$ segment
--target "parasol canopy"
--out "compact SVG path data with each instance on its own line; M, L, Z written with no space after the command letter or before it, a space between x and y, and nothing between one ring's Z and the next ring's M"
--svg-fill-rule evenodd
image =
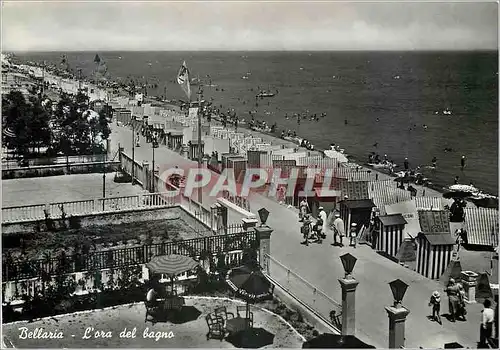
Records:
M237 293L241 295L247 301L251 300L253 301L271 296L272 284L263 274L260 270L254 269L247 266L241 266L236 268L229 270L227 276L226 281L231 288Z
M466 198L472 196L472 193L468 191L450 191L443 193L443 197L446 198L450 199L451 198Z
M150 269L152 273L163 274L169 275L171 277L185 272L193 269L200 264L188 256L173 254L170 255L166 255L158 256L153 257L150 262L146 265L148 269Z

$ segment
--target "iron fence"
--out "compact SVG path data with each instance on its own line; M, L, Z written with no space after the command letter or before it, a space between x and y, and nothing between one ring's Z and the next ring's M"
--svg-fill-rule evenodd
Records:
M330 297L328 295L283 264L268 254L265 254L264 258L266 261L262 264L269 267L269 276L275 281L287 292L311 309L326 322L337 329L341 329L341 319L342 305Z
M217 253L244 249L257 243L257 238L254 231L250 231L216 236L209 236L184 240L166 242L155 244L110 250L90 252L85 254L62 255L56 258L52 258L20 261L13 261L8 255L2 263L2 282L34 278L42 278L67 273L73 273L86 271L119 268L127 266L147 263L154 256L159 255L178 254L196 257L200 256L203 252Z

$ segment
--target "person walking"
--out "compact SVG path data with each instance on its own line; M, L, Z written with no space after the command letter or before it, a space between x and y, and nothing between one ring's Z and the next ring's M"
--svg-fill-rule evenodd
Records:
M409 165L408 158L405 158L404 161L404 167L405 171L408 171L409 169Z
M357 238L357 224L352 222L349 234L350 240L350 246L352 246L355 248L356 248Z
M442 325L440 314L441 297L439 292L435 290L432 294L428 305L432 307L432 318L441 325Z
M461 170L463 171L465 167L466 159L465 155L462 155L461 162Z
M307 246L309 245L309 235L311 231L311 222L308 214L305 214L303 220L303 224L301 228L301 232L303 236L304 240L304 241L300 243L303 244Z
M466 315L467 313L465 300L466 298L466 294L462 284L461 283L457 283L458 289L458 308L457 317L461 317L463 321L466 321Z
M326 212L322 206L320 206L319 209L319 214L318 218L321 219L321 238L326 238L327 220L327 216Z
M437 158L434 156L431 161L432 163L432 167L435 168L436 168L437 164Z
M480 348L488 348L488 343L490 342L492 335L493 324L495 315L494 311L491 307L491 302L488 298L483 302L484 308L481 312L482 312L482 320L480 330L480 340L478 346Z
M335 213L335 219L333 222L332 229L334 233L334 241L333 245L335 246L338 245L343 248L344 224L344 223L339 213ZM337 240L338 237L338 242Z
M458 287L453 278L451 278L449 282L448 287L444 290L447 294L449 302L448 304L449 306L449 312L450 320L451 322L455 322L457 315L457 310L459 299L459 292Z
M303 198L299 205L299 214L300 222L302 222L304 221L304 217L307 215L309 206L307 201L306 198Z

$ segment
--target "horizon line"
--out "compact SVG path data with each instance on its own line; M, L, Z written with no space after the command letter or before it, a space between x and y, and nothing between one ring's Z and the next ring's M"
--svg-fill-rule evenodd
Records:
M74 50L70 49L38 50L2 50L2 53L44 53L67 52L74 52L78 53L87 52L495 52L499 53L499 49L422 49L384 49L380 50L366 49L296 49L290 50L252 49L195 49L187 50L189 49L175 50L154 50L146 49L148 50L136 49L97 49Z

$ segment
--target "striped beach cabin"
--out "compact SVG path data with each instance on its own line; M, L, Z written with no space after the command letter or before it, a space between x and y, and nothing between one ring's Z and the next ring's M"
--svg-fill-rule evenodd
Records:
M438 234L434 233L421 233L416 237L417 249L416 272L430 279L436 279L440 278L447 268L452 258L454 245L454 240L450 233L442 233Z
M384 253L392 257L396 257L399 249L403 242L404 238L404 229L407 222L401 214L395 214L391 215L387 215L375 217L377 221L378 219L380 229L378 233L378 238L376 244L376 250Z
M363 199L353 200L347 199L339 202L339 209L341 218L344 222L345 228L345 233L349 232L349 229L352 223L356 223L359 229L362 226L368 227L370 221L372 209L375 206L372 200L368 199Z
M487 208L464 208L465 215L464 228L467 234L467 243L473 245L497 247L499 243L498 241L499 225L499 215L498 210Z

